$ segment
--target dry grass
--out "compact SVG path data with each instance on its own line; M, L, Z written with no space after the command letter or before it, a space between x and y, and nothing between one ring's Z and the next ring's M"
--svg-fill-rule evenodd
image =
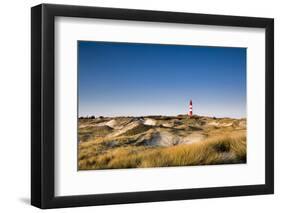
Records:
M234 133L230 134L220 132L222 134L212 136L205 140L196 143L184 144L168 147L156 147L124 145L118 146L119 142L113 143L110 144L108 141L92 142L86 142L79 145L79 170L98 169L110 169L156 167L182 166L195 165L229 164L234 163L246 163L246 137L245 132Z

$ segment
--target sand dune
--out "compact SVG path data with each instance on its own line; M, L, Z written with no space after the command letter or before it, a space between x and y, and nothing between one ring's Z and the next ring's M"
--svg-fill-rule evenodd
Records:
M79 164L80 169L99 168L108 168L112 159L109 160L108 164L103 164L99 165L99 159L103 156L112 156L116 151L121 149L130 155L131 151L137 155L151 152L153 150L169 149L170 147L183 146L194 144L201 144L219 137L232 138L238 135L240 138L246 138L246 119L219 118L198 116L189 117L184 115L178 116L158 116L136 117L118 117L110 118L110 117L91 119L79 119ZM228 156L232 156L235 162L236 156L230 151L220 157L221 160ZM123 164L127 159L123 156ZM142 162L136 165L143 165ZM119 165L123 168L125 166Z

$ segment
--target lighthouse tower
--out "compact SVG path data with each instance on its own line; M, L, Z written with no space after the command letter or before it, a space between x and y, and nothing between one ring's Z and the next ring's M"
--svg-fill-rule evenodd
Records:
M190 100L189 105L189 113L188 114L190 118L193 114L193 111L192 100Z

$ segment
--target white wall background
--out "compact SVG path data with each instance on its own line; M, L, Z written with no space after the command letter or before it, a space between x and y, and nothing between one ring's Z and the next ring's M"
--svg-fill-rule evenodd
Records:
M0 181L0 212L38 212L41 211L29 205L30 189L30 7L43 2L35 0L23 1L10 0L1 2L0 19L1 26L0 41L0 95L1 99L0 110L1 114L0 121L1 136L0 161L1 170ZM278 71L281 67L279 59L281 52L280 40L281 36L281 15L280 11L281 5L278 0L251 1L239 0L232 1L218 0L207 1L199 0L194 1L186 0L171 0L167 1L161 0L148 1L142 0L121 0L117 1L111 0L104 1L100 0L55 0L51 1L45 0L44 3L70 4L76 4L94 6L119 7L140 9L163 10L202 13L234 15L269 17L275 18L275 116L275 195L241 197L231 198L208 199L138 204L117 205L50 210L52 212L90 212L94 211L105 212L147 212L151 211L158 212L214 212L249 212L260 211L277 212L281 207L281 146L279 142L281 138L280 130L281 126L281 75Z

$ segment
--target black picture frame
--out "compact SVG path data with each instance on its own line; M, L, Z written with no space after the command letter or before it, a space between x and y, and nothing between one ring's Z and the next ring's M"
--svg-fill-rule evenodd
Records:
M37 207L45 209L52 208L114 204L148 202L176 200L206 198L268 194L274 193L274 20L270 18L263 18L217 15L171 12L108 8L96 7L74 6L46 4L42 4L31 8L31 115L31 204ZM54 156L55 110L54 59L54 21L57 16L70 17L97 18L106 19L158 22L190 24L245 27L258 28L264 28L266 33L265 64L266 105L265 152L265 184L257 185L235 186L216 187L210 188L185 189L121 193L65 196L56 197L54 194L55 184Z

